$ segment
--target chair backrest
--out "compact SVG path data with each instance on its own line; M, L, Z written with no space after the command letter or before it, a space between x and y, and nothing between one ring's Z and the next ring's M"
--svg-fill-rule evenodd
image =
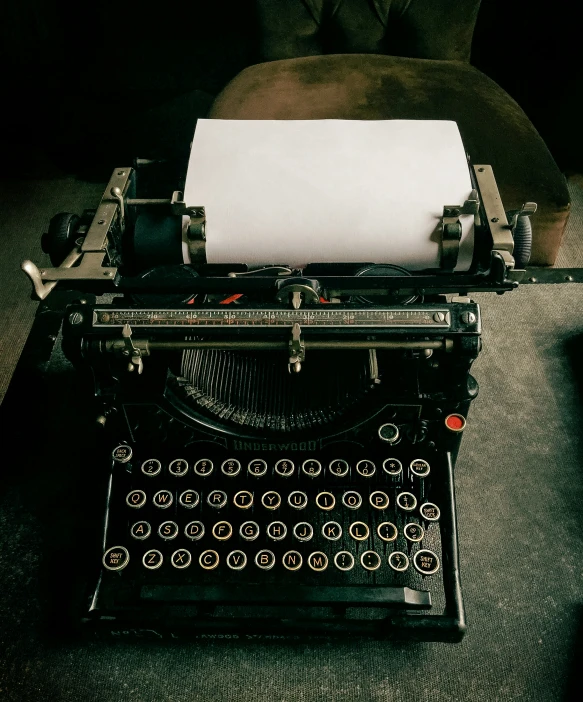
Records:
M262 59L267 61L313 55L340 53L370 53L432 59L469 61L473 31L481 0L255 0L261 31Z

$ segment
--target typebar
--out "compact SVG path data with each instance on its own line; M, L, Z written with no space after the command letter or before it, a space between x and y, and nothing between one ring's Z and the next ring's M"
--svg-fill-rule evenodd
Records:
M172 602L241 605L247 604L303 606L309 605L328 606L369 606L411 609L431 609L431 592L416 590L406 587L347 586L341 587L319 586L295 586L267 588L263 585L203 586L177 585L146 585L141 588L140 595L141 600Z

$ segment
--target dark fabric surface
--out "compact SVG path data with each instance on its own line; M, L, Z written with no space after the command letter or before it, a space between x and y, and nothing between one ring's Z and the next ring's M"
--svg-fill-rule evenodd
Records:
M59 211L65 210L80 214L85 207L95 207L101 197L104 188L103 184L80 181L57 172L48 172L44 170L44 178L36 178L13 180L0 180L0 242L2 254L0 258L0 296L2 301L0 305L0 403L3 398L31 326L37 303L31 300L31 285L19 268L24 259L31 259L40 266L49 264L49 258L41 252L40 237L47 229L50 218Z
M458 122L464 143L473 163L492 164L504 206L508 209L520 208L526 200L538 202L539 210L533 224L534 235L532 265L552 264L556 257L569 212L569 196L565 180L544 143L520 107L498 86L479 71L464 63L397 58L362 54L312 57L259 64L243 71L217 98L209 115L214 118L233 119L448 119Z
M583 89L583 62L581 58L580 28L578 22L571 21L569 0L561 0L543 11L533 11L533 0L485 0L481 3L472 44L471 63L495 81L521 105L545 141L563 171L583 172L583 135L580 130ZM513 36L501 46L500 37L508 28Z
M573 700L580 655L583 553L580 534L583 376L579 365L583 349L583 285L527 286L502 297L484 294L476 296L483 306L484 350L473 369L482 389L471 411L457 466L457 489L462 578L469 628L462 644L404 644L355 640L301 644L203 641L195 643L58 643L58 625L44 631L44 623L57 613L47 590L65 591L75 574L75 552L48 575L42 556L55 538L54 528L62 528L61 545L72 539L65 529L68 512L83 513L83 492L75 495L58 460L23 468L22 460L5 463L0 502L0 697L8 702L43 700L149 701L300 700L467 701L484 702ZM53 371L62 404L54 407L65 438L76 426L61 406L76 381L59 365Z
M261 33L261 50L264 61L321 54L348 53L371 53L444 60L469 60L472 36L481 0L258 0L257 4Z

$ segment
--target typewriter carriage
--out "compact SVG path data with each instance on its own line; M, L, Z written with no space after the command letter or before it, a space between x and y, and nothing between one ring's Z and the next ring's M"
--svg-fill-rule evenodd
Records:
M117 292L121 293L216 292L238 294L237 276L250 270L241 262L229 266L205 264L205 207L187 207L178 189L168 198L139 197L141 180L153 179L147 171L158 167L137 161L134 168L125 167L114 170L97 210L88 210L78 222L72 215L55 217L42 244L53 262L64 256L59 266L40 269L29 260L21 265L33 284L33 295L42 300L56 285L98 293ZM471 170L474 189L465 204L445 205L441 217L442 251L441 269L415 272L410 276L382 275L366 278L369 284L363 294L375 297L397 289L405 295L421 295L430 290L436 294L467 294L470 290L502 292L513 289L521 278L529 248L530 231L528 217L536 211L536 204L527 202L519 211L505 212L497 188L491 166L475 165ZM329 297L358 294L364 288L353 285L355 273L366 265L379 263L364 261L351 265L319 266L317 261L302 271L290 271L289 275L310 277L313 270L319 273L319 284ZM453 272L457 261L461 231L458 217L463 214L474 214L476 229L476 244L472 268L466 273ZM189 270L198 273L199 281L179 274L173 281L148 279L141 274L162 264L181 267L185 259L190 261ZM255 285L246 288L270 295L283 283L259 272L253 275ZM513 258L515 232L520 238L520 261Z

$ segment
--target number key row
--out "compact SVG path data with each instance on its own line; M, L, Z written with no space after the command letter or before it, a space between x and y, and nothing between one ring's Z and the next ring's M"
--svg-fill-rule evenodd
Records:
M314 458L305 460L301 463L300 470L301 474L311 478L315 478L321 475L324 469L320 461ZM221 462L220 469L223 475L230 477L235 477L241 474L243 469L240 461L234 458L230 458ZM337 478L342 478L348 475L350 468L349 463L343 459L336 459L329 462L328 467L329 474ZM215 466L212 460L207 458L202 458L193 463L193 472L200 477L207 477L214 473ZM430 472L430 465L425 459L415 459L410 462L408 467L411 475L420 478L427 477ZM403 473L403 463L397 458L388 458L383 461L382 466L384 473L392 477L397 477ZM247 465L247 473L254 477L262 477L267 474L269 468L267 462L262 459L253 459ZM295 465L290 459L280 459L274 464L274 472L281 477L292 477L295 472ZM358 475L365 478L373 477L377 470L375 463L367 459L362 459L355 464L355 469ZM162 471L162 464L160 460L151 458L144 461L141 465L141 472L150 477L158 476ZM182 477L188 473L189 465L185 459L178 458L170 462L168 466L168 472L175 477Z

